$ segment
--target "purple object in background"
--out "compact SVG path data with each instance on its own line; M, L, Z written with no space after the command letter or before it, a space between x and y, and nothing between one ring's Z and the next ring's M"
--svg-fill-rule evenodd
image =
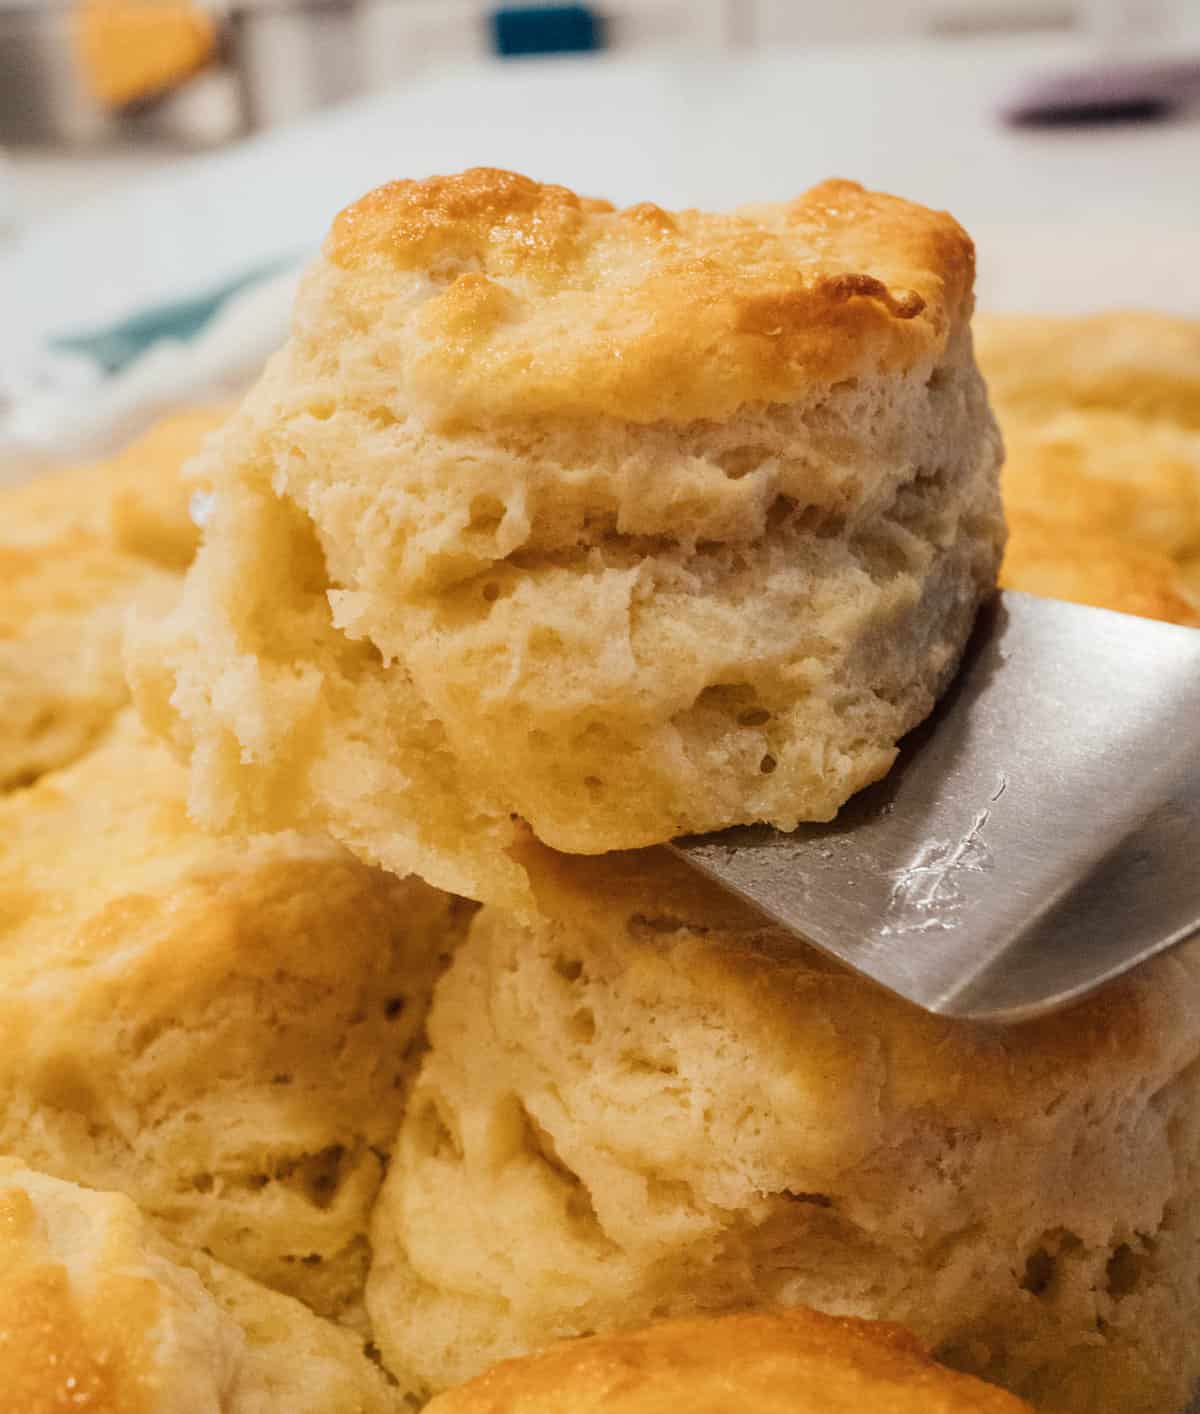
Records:
M1024 83L1002 109L1002 115L1008 123L1021 126L1056 126L1148 120L1166 117L1177 109L1200 98L1200 58L1170 62L1109 63L1090 68L1039 76Z

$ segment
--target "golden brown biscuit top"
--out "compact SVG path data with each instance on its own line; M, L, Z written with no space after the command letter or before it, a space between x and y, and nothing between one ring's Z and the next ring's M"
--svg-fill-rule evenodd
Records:
M1040 417L1067 408L1110 409L1141 417L1164 418L1186 428L1200 429L1200 322L1148 311L1115 310L1080 316L983 315L976 323L977 356L1000 410Z
M219 1311L192 1274L175 1265L134 1205L122 1195L96 1192L31 1171L13 1159L0 1159L0 1408L23 1414L53 1414L76 1409L95 1414L147 1414L169 1407L183 1412L211 1408L212 1392L228 1390L243 1341L235 1325Z
M298 330L308 329L315 348L332 334L326 323L305 318L306 298L326 300L339 329L381 339L380 354L413 396L447 419L557 414L677 421L726 416L743 403L790 400L863 374L907 370L939 354L951 328L969 315L974 268L973 244L952 218L843 180L826 181L789 203L748 207L732 213L668 212L644 203L624 210L507 172L476 168L456 176L395 182L375 190L340 214L325 247L326 260L302 297Z
M1011 534L1000 581L1009 587L1190 625L1200 624L1200 322L1148 312L1114 311L1079 317L984 316L976 320L976 349L1002 422L1006 451L1003 488Z
M1200 594L1192 598L1178 565L1165 554L1127 538L1076 525L1057 514L1045 515L1016 505L1006 512L1010 533L999 580L1003 587L1192 627L1200 627ZM1098 491L1094 502L1101 502L1104 496Z
M341 212L334 222L330 256L340 264L353 265L372 252L382 252L400 268L435 267L439 261L486 255L497 272L563 269L577 252L587 215L612 214L615 208L606 201L578 196L563 186L542 184L508 171L477 167L456 175L390 182L373 190Z
M1111 534L1181 559L1200 554L1200 433L1165 420L1140 418L1121 411L1067 409L1037 419L1010 413L1003 426L1006 455L1003 486L1006 505L1057 520L1082 533Z
M428 1414L581 1414L603 1410L607 1414L725 1414L734 1409L753 1414L945 1414L1029 1414L1027 1403L982 1381L947 1370L928 1357L915 1339L898 1326L796 1310L664 1321L637 1332L565 1342L531 1357L503 1362L480 1377L433 1400Z
M30 1414L51 1414L76 1407L102 1414L131 1414L146 1406L138 1397L138 1379L129 1377L125 1343L108 1348L88 1329L88 1315L81 1311L73 1295L66 1268L37 1252L33 1235L36 1221L33 1204L23 1188L0 1188L0 1381L6 1408Z

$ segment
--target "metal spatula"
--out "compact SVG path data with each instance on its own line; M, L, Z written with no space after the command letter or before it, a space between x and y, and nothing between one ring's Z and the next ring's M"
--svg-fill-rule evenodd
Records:
M782 926L928 1011L975 1020L1015 1022L1064 1005L1153 955L1200 932L1200 631L1006 591L984 612L955 684L932 719L907 738L891 774L847 803L834 823L785 834L760 826L676 841L672 848L693 865L751 902Z

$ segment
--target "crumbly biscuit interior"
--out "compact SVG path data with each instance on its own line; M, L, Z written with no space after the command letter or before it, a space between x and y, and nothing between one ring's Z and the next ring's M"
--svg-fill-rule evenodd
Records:
M702 890L668 855L563 862L536 924L487 907L439 987L429 1025L431 1040L374 1217L368 1303L384 1358L415 1384L440 1390L501 1359L567 1336L624 1329L656 1317L797 1304L907 1324L950 1364L1011 1387L1041 1408L1074 1414L1182 1408L1200 1368L1192 1346L1200 1271L1191 1198L1199 1176L1200 950L1185 947L1067 1015L1004 1031L937 1020L889 997Z
M748 407L723 424L509 423L483 431L434 429L415 416L377 416L297 342L281 355L210 456L221 481L209 534L176 613L139 631L130 665L142 715L192 761L193 808L212 825L317 825L394 872L416 871L442 888L522 907L529 887L510 854L526 827L555 848L590 854L763 818L786 829L803 819L823 819L892 764L897 739L926 715L954 668L978 604L992 584L1004 534L996 486L999 444L964 333L937 365L832 389L802 405Z

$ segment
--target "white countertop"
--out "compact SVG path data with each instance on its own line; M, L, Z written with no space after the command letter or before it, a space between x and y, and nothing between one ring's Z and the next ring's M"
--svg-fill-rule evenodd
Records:
M972 41L685 60L609 57L468 68L347 106L214 155L192 158L38 224L0 254L0 338L10 347L50 332L97 325L147 303L214 285L248 267L314 248L337 208L380 181L483 163L506 166L616 199L719 206L788 196L826 175L844 175L954 212L975 235L980 251L981 304L1056 310L1135 304L1200 313L1200 117L1123 128L1017 131L1002 127L995 111L1020 78L1087 56L1078 41Z

